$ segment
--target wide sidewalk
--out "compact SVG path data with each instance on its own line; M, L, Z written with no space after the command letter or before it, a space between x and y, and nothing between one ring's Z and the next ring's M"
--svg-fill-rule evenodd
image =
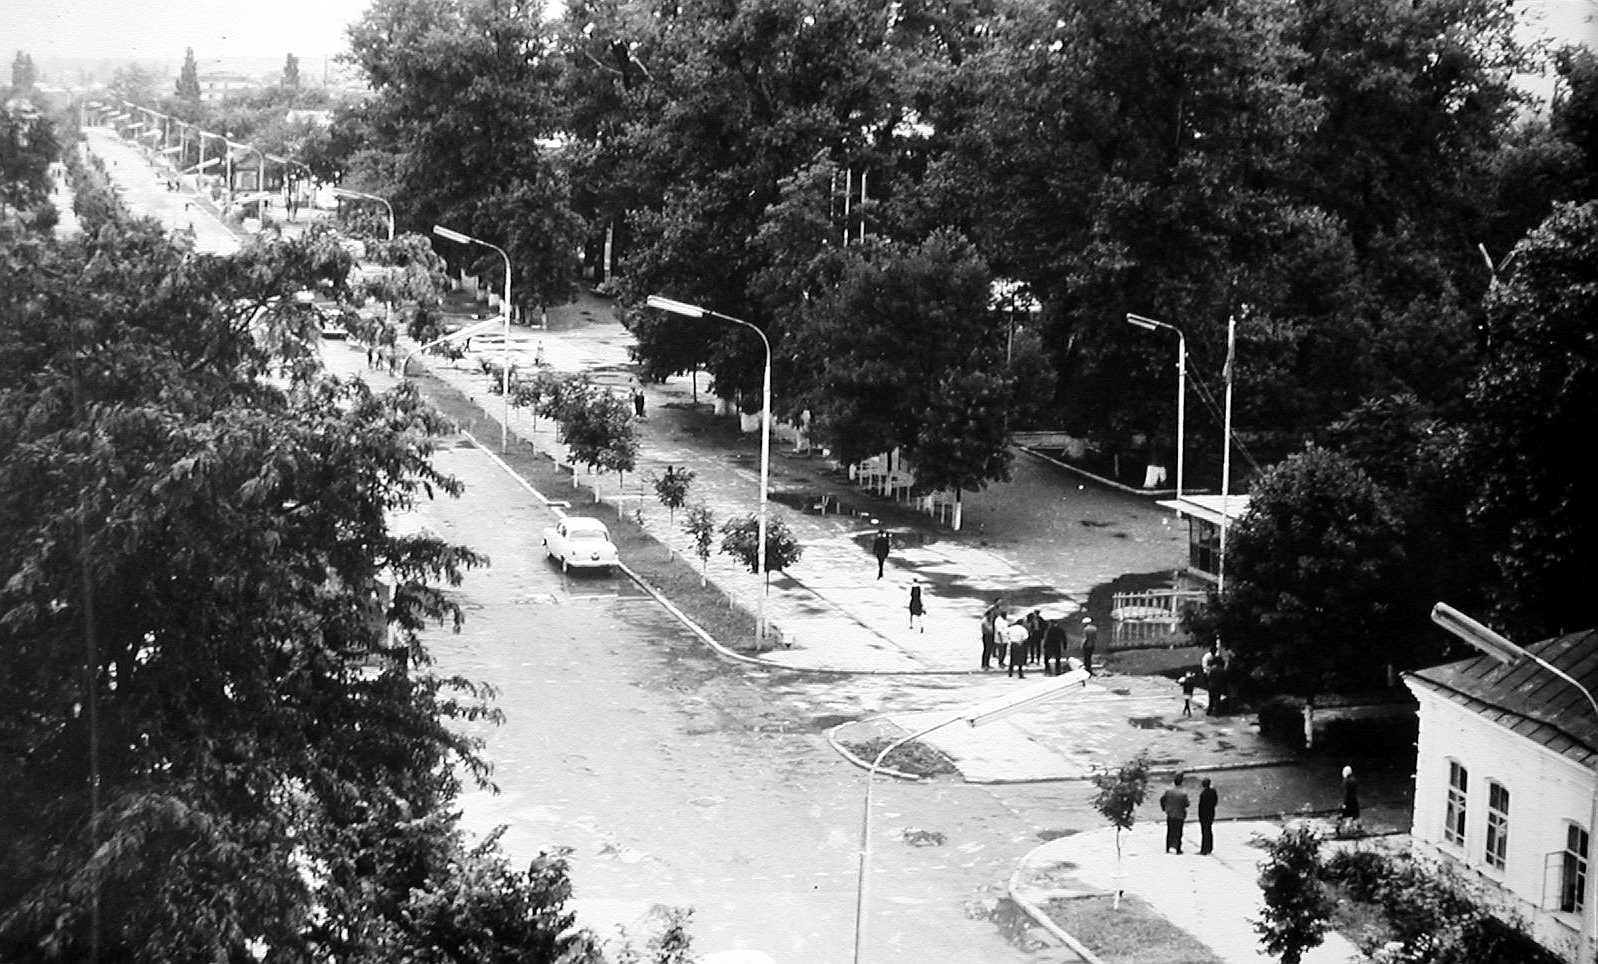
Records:
M1257 885L1258 867L1266 855L1259 841L1280 834L1281 824L1261 821L1220 821L1214 825L1215 851L1210 855L1198 855L1197 823L1190 820L1185 829L1183 854L1166 852L1163 821L1143 821L1121 835L1121 858L1117 860L1115 830L1107 827L1059 838L1035 849L1020 863L1009 885L1012 898L1031 914L1040 915L1046 928L1058 931L1046 914L1049 902L1120 891L1144 899L1167 920L1205 945L1219 958L1232 964L1267 964L1276 960L1261 949L1259 936L1251 926L1260 917L1264 902ZM1340 964L1367 959L1346 937L1329 930L1320 945L1304 954L1303 964Z
M916 674L947 703L839 727L828 735L840 742L922 730L938 713L1036 684L978 670L977 618L992 596L1005 594L1022 610L1038 606L1068 613L1085 605L1088 588L1109 576L1178 566L1182 541L1143 520L1126 520L1124 507L1097 508L1105 522L1072 530L1066 545L1014 537L1004 551L1001 538L960 538L904 509L851 488L814 455L799 454L786 440L773 446L773 492L804 498L824 488L848 508L841 516L783 510L806 552L795 573L775 577L766 610L788 644L757 658L794 669L883 675ZM1282 758L1243 718L1180 715L1181 697L1169 680L1104 674L1075 693L976 730L951 725L931 737L971 782L1074 780L1145 747L1158 767L1221 773L1236 767L1263 767ZM1023 858L1010 885L1020 904L1038 910L1057 891L1123 886L1229 961L1264 961L1249 923L1259 904L1252 834L1279 830L1279 823L1218 823L1216 857L1166 856L1155 852L1161 828L1147 817L1130 836L1125 878L1113 879L1114 835L1097 829L1047 842ZM642 507L649 531L682 553L687 537L670 525L644 480L672 465L694 470L693 500L705 500L720 519L750 511L759 476L749 438L730 447L705 437L704 415L693 406L693 385L679 379L646 387L648 417L640 421L640 467L619 493L612 477L576 477L629 510ZM619 389L631 380L630 337L601 300L588 295L568 308L580 323L562 324L558 311L547 330L514 328L508 347L491 338L475 340L474 351L497 361L507 355L524 370L539 359L559 370L583 373ZM473 358L457 363L428 359L434 374L477 400L491 417L506 411ZM176 227L193 212L166 191L125 191L131 205ZM549 423L512 408L508 429L558 460L565 457ZM754 578L718 555L710 564L710 578L752 610L757 589ZM869 548L873 517L884 519L900 537L884 579L878 581ZM929 585L927 632L909 632L905 603L911 577ZM1349 958L1353 949L1334 935L1306 959L1316 964ZM149 170L118 162L111 176L127 186L150 176ZM219 239L227 230L202 210L195 231ZM1066 559L1067 566L1041 577L1026 559ZM1234 770L1227 778L1234 784L1262 770ZM1072 653L1080 645L1073 618Z

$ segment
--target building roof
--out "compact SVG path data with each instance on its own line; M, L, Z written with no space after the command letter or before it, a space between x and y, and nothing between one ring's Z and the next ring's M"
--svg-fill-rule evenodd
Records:
M1438 694L1519 735L1590 768L1598 769L1598 717L1583 692L1530 659L1508 668L1490 656L1484 655L1404 674L1406 681ZM1598 630L1587 630L1531 644L1523 648L1569 675L1588 690L1598 692Z
M1229 524L1238 520L1248 511L1250 499L1249 495L1192 495L1188 494L1175 499L1157 501L1158 506L1171 509L1181 515L1192 517L1215 524Z

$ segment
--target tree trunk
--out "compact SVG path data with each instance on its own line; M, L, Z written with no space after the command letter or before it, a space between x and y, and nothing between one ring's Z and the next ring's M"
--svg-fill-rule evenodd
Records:
M962 490L956 487L955 492L955 504L952 525L952 529L957 532L961 530L963 519L963 513Z

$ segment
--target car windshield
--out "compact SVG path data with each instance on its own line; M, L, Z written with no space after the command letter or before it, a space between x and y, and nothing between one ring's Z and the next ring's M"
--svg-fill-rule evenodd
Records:
M605 529L589 527L573 528L568 531L568 538L575 540L589 540L608 541L608 533Z

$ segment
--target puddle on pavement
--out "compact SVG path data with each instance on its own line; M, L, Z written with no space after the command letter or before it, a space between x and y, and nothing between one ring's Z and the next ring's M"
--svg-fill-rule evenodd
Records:
M966 917L975 920L987 920L993 923L1007 942L1025 952L1035 952L1050 945L1037 935L1035 922L1013 901L1007 898L1000 898L995 900L968 901L966 907Z
M1078 829L1046 829L1038 831L1036 836L1041 840L1046 842L1075 835L1082 832ZM1057 864L1063 869L1072 869L1077 865L1067 861Z
M1179 728L1158 717L1132 717L1127 720L1135 728L1147 730L1159 729L1174 730Z
M824 731L845 723L854 722L858 717L845 715L822 715L811 718L811 725L818 731Z

